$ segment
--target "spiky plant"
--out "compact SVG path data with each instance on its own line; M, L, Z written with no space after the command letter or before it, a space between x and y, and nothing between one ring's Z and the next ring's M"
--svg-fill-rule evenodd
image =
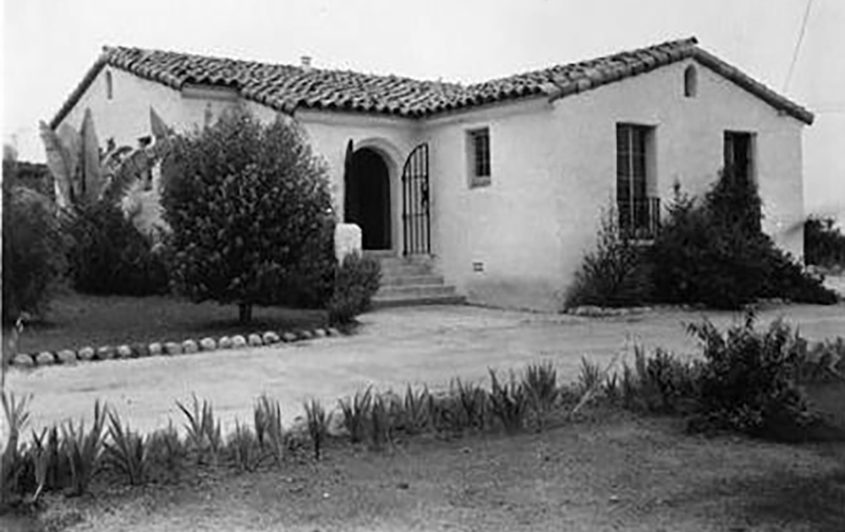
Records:
M185 469L188 456L186 447L173 424L171 419L166 429L157 430L150 435L148 443L148 452L150 459L150 470L156 472L156 477L169 481L177 481Z
M451 392L456 399L460 409L460 420L461 428L465 428L483 430L486 425L487 415L487 394L480 385L469 382L464 382L459 378L452 380Z
M354 443L362 442L365 438L367 433L367 420L370 415L372 407L372 386L368 386L363 392L358 391L350 398L339 400L339 404L343 417L343 424L349 434L350 440Z
M239 470L248 472L256 469L260 462L259 447L258 442L254 433L247 425L242 425L236 418L235 425L235 431L230 435L228 443L228 449L230 457Z
M281 465L285 452L287 438L282 423L279 402L270 398L266 395L261 395L254 406L254 420L255 432L259 447L265 452L269 452L276 465Z
M316 399L312 399L304 403L308 433L311 441L315 460L320 460L323 447L328 434L328 428L332 415L331 413L327 413L320 402Z
M104 463L119 473L125 476L130 485L136 486L143 484L148 480L149 468L149 441L138 433L131 430L129 426L124 424L116 413L108 412L109 423L108 432L109 439L104 442Z
M419 391L415 392L409 383L403 398L402 406L401 425L407 434L417 434L424 431L431 425L430 398L431 396L427 387L423 387Z
M493 414L500 422L507 433L516 433L523 428L528 405L527 398L523 384L518 382L513 372L511 372L509 381L501 385L494 370L488 369L491 380L491 389L489 393L489 402Z
M68 494L72 496L82 495L87 491L91 481L100 464L103 446L104 427L105 423L107 408L97 400L94 407L94 414L90 430L86 431L84 420L80 420L77 427L70 420L62 428L62 449L70 465L71 481Z
M369 412L369 432L371 447L376 450L381 450L392 441L392 424L391 407L390 399L381 394L377 394L372 401L372 406Z
M215 420L212 404L206 400L201 401L192 393L192 406L190 410L180 402L176 402L177 407L182 411L186 418L185 426L188 446L194 451L197 463L201 463L204 459L208 458L211 464L216 465L219 459L219 453L223 443L221 427L219 420Z
M3 409L2 413L5 417L7 434L0 434L4 446L0 450L0 486L0 510L7 507L13 500L22 496L22 477L26 466L20 440L20 435L29 422L28 397L17 400L13 393L6 394L5 390L0 396Z
M578 384L580 393L585 394L594 389L601 383L602 369L598 363L590 361L586 356L582 356L580 370L578 377Z
M43 482L37 479L40 488L47 491L62 489L70 485L70 465L63 450L58 426L54 425L48 429L44 428L40 434L33 432L32 437L34 456L40 460L44 460Z
M557 374L553 364L549 361L527 365L522 382L528 398L528 404L539 430L543 429L557 402L559 395L559 389L557 383Z

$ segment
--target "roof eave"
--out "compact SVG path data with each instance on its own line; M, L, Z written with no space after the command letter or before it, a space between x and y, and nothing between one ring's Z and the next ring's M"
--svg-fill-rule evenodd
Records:
M74 89L62 105L59 110L49 122L49 127L55 130L62 121L78 102L100 72L107 65L107 58L104 52L97 59L94 63L88 70L79 83Z

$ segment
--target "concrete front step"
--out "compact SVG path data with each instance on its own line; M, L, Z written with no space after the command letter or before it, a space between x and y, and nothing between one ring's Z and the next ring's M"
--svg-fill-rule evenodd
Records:
M417 275L413 274L403 275L386 275L382 274L382 286L393 286L416 285L444 285L444 279L442 276L431 274L423 274Z
M373 298L373 303L377 306L391 306L425 304L456 304L464 302L464 298L456 294L454 287L441 284L437 285L383 285Z
M375 307L432 304L461 304L465 302L464 298L456 294L454 287L445 285L443 276L432 273L432 262L430 256L420 256L402 257L386 252L366 252L368 256L375 258L380 262L382 274L381 287L372 300Z
M450 296L416 297L411 299L403 298L381 298L375 297L372 301L372 307L377 308L428 305L462 305L466 303L465 297L458 295Z

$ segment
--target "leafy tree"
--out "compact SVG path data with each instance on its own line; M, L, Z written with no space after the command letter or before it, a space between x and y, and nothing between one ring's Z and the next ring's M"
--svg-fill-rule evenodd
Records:
M168 157L164 160L162 202L165 220L173 231L168 238L171 278L176 290L196 302L215 300L222 304L238 304L240 322L250 322L253 306L280 304L323 305L331 294L335 261L332 252L333 218L329 189L324 167L313 154L302 133L293 123L281 116L266 127L241 107L224 114L216 124L201 131L175 138Z
M2 318L4 325L14 322L23 311L37 316L42 313L51 294L51 289L64 271L65 264L62 252L64 244L54 213L54 205L47 197L16 182L14 161L4 160L4 176L2 186L2 236L3 240L2 261Z

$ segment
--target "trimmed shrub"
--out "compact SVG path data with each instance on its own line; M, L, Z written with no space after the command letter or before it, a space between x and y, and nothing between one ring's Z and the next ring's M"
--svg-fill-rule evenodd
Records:
M355 317L370 309L372 296L379 290L381 275L380 265L377 260L357 254L350 254L345 257L342 264L337 268L335 276L334 293L328 304L329 320L332 325L349 325L355 322Z
M2 277L2 319L4 324L13 323L23 311L39 316L44 312L54 287L65 269L63 250L65 246L49 199L28 188L13 185L11 178L4 177L2 188L3 198L2 231L3 236Z
M801 302L829 304L836 302L836 295L822 286L821 281L808 275L796 261L775 246L771 239L760 230L761 202L754 182L733 179L731 175L723 172L719 179L700 204L682 193L676 183L674 203L669 206L669 214L649 254L655 300L669 303L701 303L714 308L737 309L762 297L779 297Z
M586 254L572 284L567 292L565 307L570 308L586 305L613 307L633 306L642 304L648 300L651 292L649 281L649 263L643 260L643 249L619 230L617 213L611 206L603 213L597 241L596 248Z
M804 224L804 257L806 263L829 268L840 267L845 267L845 235L835 226L836 220L831 217L820 217L810 216Z
M125 218L119 206L106 202L99 202L78 207L68 229L73 241L69 252L70 276L74 288L80 292L96 294L114 294L139 296L166 293L168 289L168 278L163 255L153 250L153 238L139 232L131 220Z
M283 116L266 126L241 108L223 115L215 125L196 133L174 138L162 167L164 218L172 230L168 240L172 281L177 291L196 302L208 300L238 305L240 322L251 321L253 305L305 304L322 307L330 297L335 263L332 245L334 219L325 168L313 154L301 130Z

